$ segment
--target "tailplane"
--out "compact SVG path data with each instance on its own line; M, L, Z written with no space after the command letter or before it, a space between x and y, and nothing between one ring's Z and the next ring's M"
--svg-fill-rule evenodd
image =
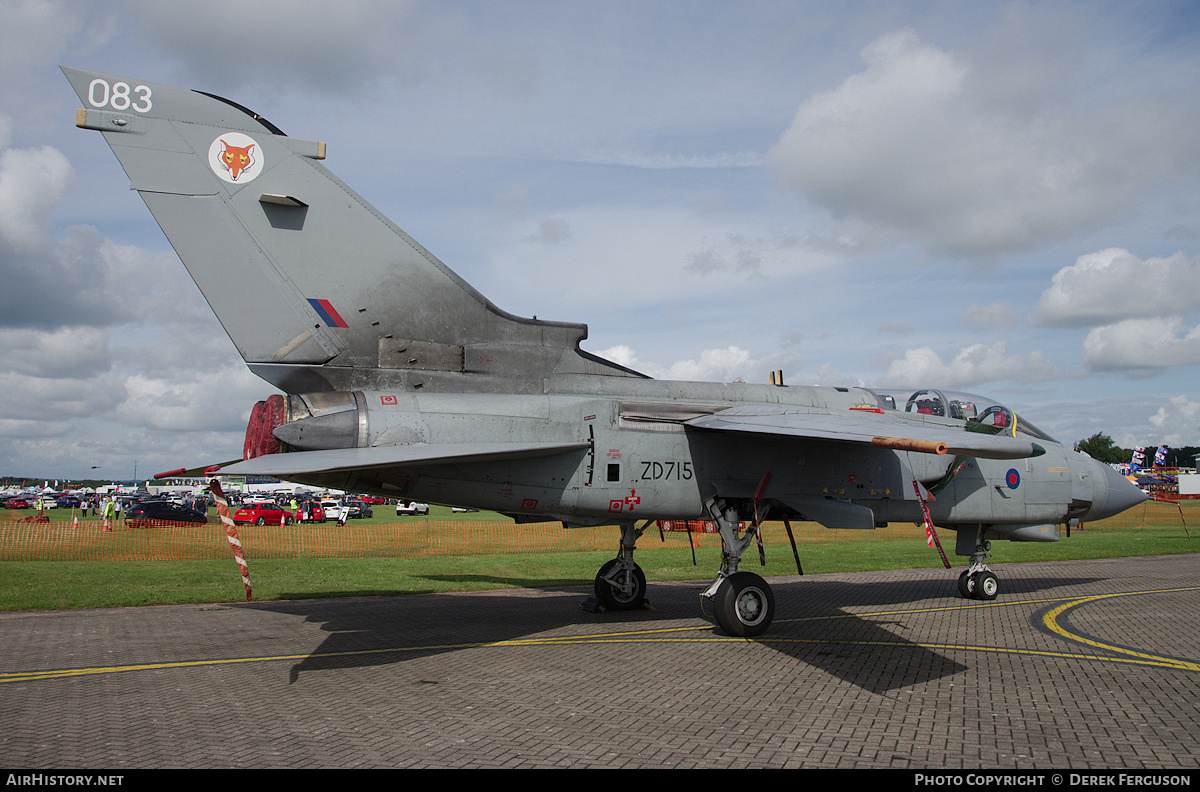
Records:
M77 126L100 131L247 364L256 373L289 393L360 387L425 387L430 390L540 389L541 378L556 374L641 375L580 350L587 325L521 318L500 310L326 169L324 143L289 137L262 117L233 102L200 92L69 67L62 68L85 107L77 112Z

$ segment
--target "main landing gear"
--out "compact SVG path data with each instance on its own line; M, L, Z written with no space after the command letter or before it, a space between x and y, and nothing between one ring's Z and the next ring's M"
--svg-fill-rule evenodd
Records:
M987 566L984 562L991 548L990 542L982 541L975 547L969 567L960 576L958 580L958 589L963 598L985 600L994 600L998 594L999 589L998 578Z
M708 507L717 525L723 542L722 563L717 579L701 596L712 604L712 616L721 630L730 635L748 637L763 634L771 624L775 610L775 599L771 588L763 578L753 573L738 571L737 567L743 553L755 540L757 528L753 526L740 536L738 515L736 509L726 509L724 502L718 501ZM619 555L602 566L594 579L595 598L583 603L586 610L626 611L645 607L646 582L644 573L633 560L633 550L649 522L639 529L635 523L621 523L621 549Z
M726 507L724 502L717 500L706 505L717 525L722 541L722 560L717 580L700 595L712 604L712 614L718 626L729 635L748 637L763 634L770 626L775 610L775 599L770 587L765 580L756 574L737 571L741 556L754 541L758 527L753 525L740 537L737 510Z

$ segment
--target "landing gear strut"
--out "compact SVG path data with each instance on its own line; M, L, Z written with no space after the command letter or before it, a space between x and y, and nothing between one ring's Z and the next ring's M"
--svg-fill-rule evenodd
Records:
M644 573L633 560L635 544L645 530L645 526L638 530L635 523L622 523L621 528L621 548L619 556L607 562L601 567L594 580L594 589L596 597L604 609L612 611L634 610L643 607L645 603L646 582Z
M723 545L721 566L716 581L700 595L712 603L714 619L721 630L731 635L749 637L763 634L770 626L775 610L774 595L766 581L756 574L737 571L742 553L754 542L757 526L750 526L740 537L737 509L727 508L723 501L715 500L706 504L710 514L717 524Z
M981 540L976 546L969 567L960 576L958 580L958 588L962 597L983 600L994 600L998 594L999 589L998 578L987 566L984 562L991 548L990 542Z

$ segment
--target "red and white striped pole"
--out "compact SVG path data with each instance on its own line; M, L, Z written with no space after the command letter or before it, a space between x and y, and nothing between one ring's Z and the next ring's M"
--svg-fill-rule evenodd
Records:
M209 486L214 496L218 513L224 526L226 535L231 547L245 587L247 602L251 601L251 583L242 545L238 537L236 527L230 513L228 502L223 493L218 481L214 478L210 482Z
M927 546L932 547L936 544L936 546L946 569L950 569L951 566L945 553L938 537L925 499L922 494L921 489L917 482L913 480L914 491L921 505L927 532Z

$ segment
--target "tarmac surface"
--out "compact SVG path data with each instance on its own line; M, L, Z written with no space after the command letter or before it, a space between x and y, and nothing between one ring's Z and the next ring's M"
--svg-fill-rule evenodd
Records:
M771 578L779 610L770 632L755 641L722 636L702 616L698 594L706 583L649 583L650 610L593 614L581 609L585 588L0 614L0 767L41 769L473 767L671 768L1196 769L1200 754L1200 555L991 566L1001 580L1000 598L988 603L958 597L955 568Z

